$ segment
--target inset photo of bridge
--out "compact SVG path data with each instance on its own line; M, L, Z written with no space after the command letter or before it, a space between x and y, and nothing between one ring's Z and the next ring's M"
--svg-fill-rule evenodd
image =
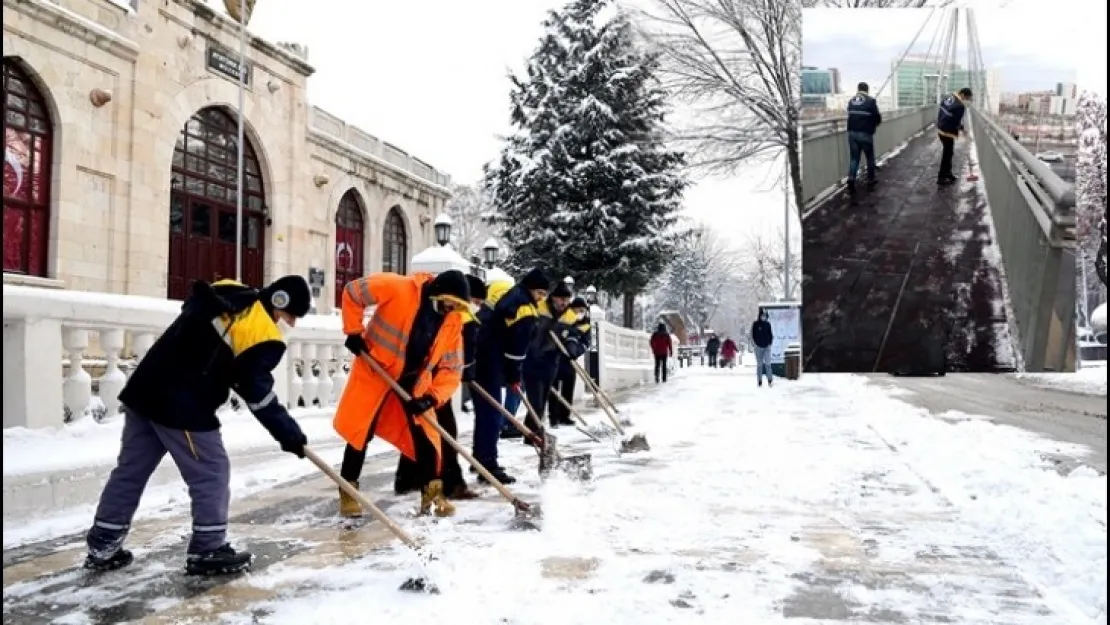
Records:
M964 9L960 8L804 10L801 88L803 211L803 366L807 372L881 372L906 375L943 375L948 372L1075 371L1076 357L1076 113L1078 101L1076 54L1069 32L1080 17L1066 3L1050 11L1019 8Z

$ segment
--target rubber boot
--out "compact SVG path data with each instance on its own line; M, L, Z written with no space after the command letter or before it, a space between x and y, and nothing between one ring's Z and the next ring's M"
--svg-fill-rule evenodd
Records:
M339 489L339 512L341 517L348 518L357 518L363 516L363 511L359 502L349 495L343 489ZM356 490L360 487L358 481L348 481Z
M120 549L108 557L98 557L89 552L84 564L85 569L96 571L110 571L119 569L129 565L133 562L133 556L132 552L126 549Z
M472 490L464 483L458 485L447 494L448 500L470 500L479 498L481 496Z
M226 544L216 549L208 552L187 554L186 575L227 575L241 573L250 569L253 558L252 554L246 551L236 551L230 545Z
M456 511L454 504L447 500L443 492L443 484L441 480L432 480L422 491L420 506L418 513L420 516L427 515L434 508L434 512L437 517L446 517L453 516Z

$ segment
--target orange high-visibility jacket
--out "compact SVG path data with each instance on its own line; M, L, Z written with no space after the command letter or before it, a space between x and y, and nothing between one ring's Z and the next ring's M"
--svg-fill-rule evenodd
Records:
M384 272L355 280L345 286L342 297L342 321L345 334L362 333L372 358L395 380L402 376L410 331L421 302L421 289L434 275L423 273L406 276ZM354 448L363 449L372 424L378 418L374 436L389 442L408 458L416 461L415 446L402 403L386 382L358 357L353 361L349 379L338 404L333 424L338 434ZM463 318L459 312L447 314L433 342L412 392L415 398L431 393L439 407L449 401L460 385L463 366L462 334ZM442 458L440 434L424 420L434 418L434 410L416 419L439 455L438 467ZM363 323L365 308L377 306L365 329Z

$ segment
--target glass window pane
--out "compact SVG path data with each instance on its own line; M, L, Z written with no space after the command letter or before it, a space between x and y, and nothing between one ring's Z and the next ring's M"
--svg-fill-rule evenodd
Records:
M262 191L261 186L260 178L249 174L246 178L246 185L248 190L255 193L259 193Z
M48 128L46 122L42 119L33 117L29 119L28 127L33 131L37 133L44 134L48 132Z
M175 149L173 155L172 162L172 166L178 168L182 168L184 165L185 156L184 152Z
M260 217L253 216L248 218L244 224L245 231L244 238L247 247L251 249L258 249L260 245L261 234L262 230L262 221Z
M205 156L205 145L203 141L190 135L187 139L187 151L191 154L201 156Z
M190 208L191 235L198 237L211 237L211 210L208 205L200 203L193 203Z
M205 195L205 185L203 181L197 178L191 177L186 178L185 189L188 193L199 195Z
M6 123L8 126L21 127L19 128L25 127L27 120L25 115L14 110L7 110Z
M195 172L199 173L203 171L201 167L202 162L198 157L187 154L185 164L186 162L186 169L190 172Z
M247 205L250 210L255 210L259 211L262 210L263 206L262 198L258 196L247 196Z
M223 186L218 184L208 183L206 186L206 195L214 200L222 203L226 202L227 198L226 190Z
M27 106L27 99L9 91L7 94L6 99L7 107L22 110L26 110Z
M227 212L220 212L218 215L218 237L221 242L235 244L236 242L236 227L237 221L235 213Z
M171 198L170 229L171 233L179 234L184 232L184 223L185 219L184 210L184 202L181 196L173 194Z

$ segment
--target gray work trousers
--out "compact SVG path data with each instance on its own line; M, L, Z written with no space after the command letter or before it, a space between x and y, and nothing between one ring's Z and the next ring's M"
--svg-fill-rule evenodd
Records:
M230 501L230 462L219 430L193 432L168 428L152 422L124 408L124 425L117 464L111 473L100 498L93 525L86 536L89 553L98 558L109 558L121 548L149 479L168 451L186 484L191 500L192 534L187 553L204 553L225 545Z

